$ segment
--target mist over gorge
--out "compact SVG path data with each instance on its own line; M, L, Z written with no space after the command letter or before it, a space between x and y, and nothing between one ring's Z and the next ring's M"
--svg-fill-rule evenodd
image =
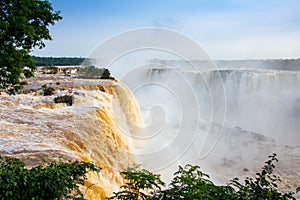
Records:
M273 152L277 152L282 160L279 164L278 171L284 178L283 188L289 187L286 183L292 180L294 188L299 177L299 150L300 139L299 132L300 128L299 121L299 96L300 76L298 60L292 60L286 65L281 65L285 61L258 61L215 61L217 68L211 69L211 62L201 61L163 60L155 59L134 72L144 81L131 81L124 76L123 81L128 82L140 105L142 114L149 124L151 131L147 127L142 134L150 138L146 141L138 140L141 152L137 152L137 158L145 167L162 173L167 179L177 167L175 166L190 163L199 165L212 176L215 181L223 183L237 175L244 177L256 171L267 156ZM216 117L217 121L213 121L213 112L220 113L225 112L224 116ZM192 67L194 63L201 65L203 70L199 72ZM142 82L146 84L137 89L136 85ZM221 98L212 101L212 96ZM154 129L153 124L159 125ZM214 94L210 94L213 89Z
M300 72L259 68L223 68L221 67L217 69L200 73L177 68L158 68L152 69L148 72L148 76L153 79L171 79L174 74L179 73L188 79L194 87L197 92L201 112L203 112L201 118L208 122L211 110L209 92L206 86L214 84L216 74L221 77L224 85L215 86L220 89L224 89L226 96L226 113L225 126L234 127L236 126L247 130L256 132L275 139L280 143L299 145L300 137L298 132L300 127L298 122L299 118L300 106L299 104L300 98L299 88L300 84Z

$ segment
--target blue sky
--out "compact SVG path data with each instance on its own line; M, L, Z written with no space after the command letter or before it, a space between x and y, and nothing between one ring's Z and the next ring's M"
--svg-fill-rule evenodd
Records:
M40 56L76 56L87 57L94 48L108 38L119 33L133 29L147 27L158 27L171 29L179 32L191 38L204 48L210 57L218 59L295 58L300 58L300 1L296 0L151 0L50 0L55 10L60 10L63 19L50 28L53 40L46 43L46 48L39 50L34 50L32 54Z

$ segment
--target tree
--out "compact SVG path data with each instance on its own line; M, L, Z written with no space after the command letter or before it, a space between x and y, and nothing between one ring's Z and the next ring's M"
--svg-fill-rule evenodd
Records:
M73 66L80 65L84 62L90 62L91 59L85 58L81 58L73 57L75 58L67 57L42 57L32 56L32 58L34 62L37 66L48 66L46 67L53 66Z
M240 183L238 177L230 181L230 185L231 185L237 188L237 196L241 198L238 199L246 199L244 200L253 199L262 199L271 200L275 199L286 200L294 200L296 199L292 196L299 191L300 187L294 192L288 192L284 193L279 190L277 183L281 181L280 177L274 174L273 173L275 167L274 162L278 162L277 156L274 152L274 154L270 155L268 160L263 167L261 172L257 173L254 178L248 177L244 180L245 184L244 185Z
M160 179L160 175L152 173L146 170L136 171L138 170L129 169L121 173L125 179L125 185L121 186L121 192L115 192L113 196L108 199L114 200L166 200L196 200L201 199L205 200L208 199L215 200L213 199L224 200L254 200L258 199L267 200L295 200L294 194L300 191L300 187L294 192L281 192L277 186L277 182L281 179L272 172L275 167L274 162L277 162L276 154L269 156L269 160L265 162L265 164L261 172L256 174L254 178L247 177L245 180L245 184L241 184L237 178L230 180L229 184L223 186L221 185L216 185L210 180L208 175L201 172L199 166L187 165L183 167L179 166L178 171L174 173L174 178L168 186L167 188L163 189L164 184Z
M85 180L87 179L86 174L89 171L99 172L100 169L93 164L88 162L81 162L77 161L71 162L59 162L61 163L52 162L46 165L39 165L30 169L26 168L24 162L18 159L0 157L0 199L22 200L33 199L46 199L50 200L59 199L84 199L83 193L79 189L79 185L83 185Z
M48 0L1 0L0 3L0 89L4 89L12 94L22 87L19 80L23 78L28 78L32 76L35 68L35 66L29 53L31 52L33 48L41 48L45 47L44 40L50 40L52 39L49 32L49 25L54 25L56 21L62 19L59 11L54 11Z
M209 178L209 176L201 171L199 166L194 166L189 164L182 167L180 165L178 171L174 173L174 177L170 184L169 183L169 188L159 192L154 195L154 199L175 200L184 199L184 200L207 199L215 199L222 200L235 199L235 191L232 187L228 186L218 186L213 183Z
M85 66L79 69L79 71L80 77L84 78L97 79L114 79L111 75L109 70L105 68L98 68L93 65L89 65L91 66Z
M108 69L104 69L103 72L102 76L101 74L101 79L112 79L110 72Z
M122 190L123 191L115 192L113 196L108 199L111 200L140 200L138 199L145 200L151 198L151 194L147 194L150 192L153 194L156 190L161 190L161 187L165 185L165 183L161 181L160 176L161 175L155 174L154 174L144 169L140 170L140 171L134 168L129 168L122 172L121 173L121 174L125 180L126 180L125 185L121 186Z

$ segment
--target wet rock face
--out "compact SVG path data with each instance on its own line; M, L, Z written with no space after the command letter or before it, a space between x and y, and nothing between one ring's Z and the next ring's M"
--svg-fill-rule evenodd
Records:
M72 106L73 102L73 96L71 95L65 95L63 96L55 97L54 100L55 103L65 103L69 106Z

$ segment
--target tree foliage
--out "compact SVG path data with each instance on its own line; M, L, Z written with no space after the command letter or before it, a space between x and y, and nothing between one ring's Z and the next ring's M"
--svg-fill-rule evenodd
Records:
M274 162L277 162L276 154L272 154L262 169L262 172L256 174L255 178L251 178L247 177L244 184L241 184L237 178L233 179L226 186L216 185L209 179L209 176L201 171L199 166L187 165L183 167L180 165L178 171L174 173L174 178L168 186L167 188L163 188L164 183L160 180L160 176L149 172L145 170L140 171L131 169L121 173L127 181L126 184L121 187L121 191L115 193L110 199L131 200L147 199L148 200L178 200L182 199L187 200L209 199L214 200L254 200L258 199L263 200L295 200L294 194L299 191L299 187L296 192L290 192L284 193L279 191L277 183L281 179L272 173L275 167Z
M240 183L238 179L236 178L230 181L230 185L235 186L237 189L237 196L240 197L244 197L239 199L243 199L283 199L281 200L296 199L292 196L296 193L295 192L291 192L283 193L279 191L277 183L281 181L280 177L274 174L273 173L275 167L274 162L278 162L278 160L275 153L274 155L269 156L269 160L265 162L265 164L263 167L261 172L256 174L254 178L248 177L244 180L244 185Z
M109 70L105 68L98 68L92 65L88 66L85 66L79 69L78 73L81 75L79 76L83 78L100 79L114 79L111 75Z
M225 186L219 185L215 185L209 178L209 176L201 171L199 166L187 165L183 167L180 165L178 171L174 173L174 178L166 188L165 183L161 180L159 174L154 174L144 169L129 168L121 173L125 180L125 184L121 186L120 191L114 193L108 200L178 200L182 199L187 200L209 199L214 200L254 200L258 199L263 200L295 200L294 194L299 191L299 187L296 192L281 192L276 184L281 179L273 173L275 167L274 162L277 162L276 154L272 154L266 162L261 171L252 178L247 177L243 184L236 178L232 180ZM39 165L30 169L26 168L24 162L18 159L6 158L0 157L0 199L51 199L84 199L82 192L78 189L78 185L82 185L86 179L86 174L89 170L98 172L100 169L91 163L85 162L53 162L43 165Z
M55 21L62 19L58 11L54 11L48 0L1 0L0 3L0 88L5 89L10 93L13 93L21 88L20 79L33 76L33 72L35 66L29 53L34 48L41 48L45 47L44 40L52 40L48 29L49 25L54 25Z
M167 189L160 191L155 194L153 199L179 200L180 199L190 200L199 199L231 199L235 193L234 189L229 186L216 186L209 178L209 176L201 171L199 166L187 165L183 167L181 165L176 173L175 171L174 177Z
M94 164L86 162L79 162L79 161L64 163L66 162L55 163L57 162L52 162L46 165L39 165L30 169L26 169L24 162L18 159L0 157L0 199L6 200L7 199L13 200L44 199L52 200L53 199L84 199L81 191L79 190L78 185L83 185L86 178L86 174L89 170L98 172L100 170Z
M125 200L130 200L141 199L143 200L148 199L151 197L148 193L150 190L152 194L156 191L162 189L160 188L166 184L160 180L160 175L156 174L154 174L144 169L140 171L134 168L129 168L123 172L121 172L121 174L126 181L126 184L120 187L123 189L119 192L115 192L113 196L108 199L113 200L118 200L116 199Z
M81 65L84 61L87 62L88 62L89 59L83 58L73 57L42 57L32 56L33 62L38 66L72 66Z

